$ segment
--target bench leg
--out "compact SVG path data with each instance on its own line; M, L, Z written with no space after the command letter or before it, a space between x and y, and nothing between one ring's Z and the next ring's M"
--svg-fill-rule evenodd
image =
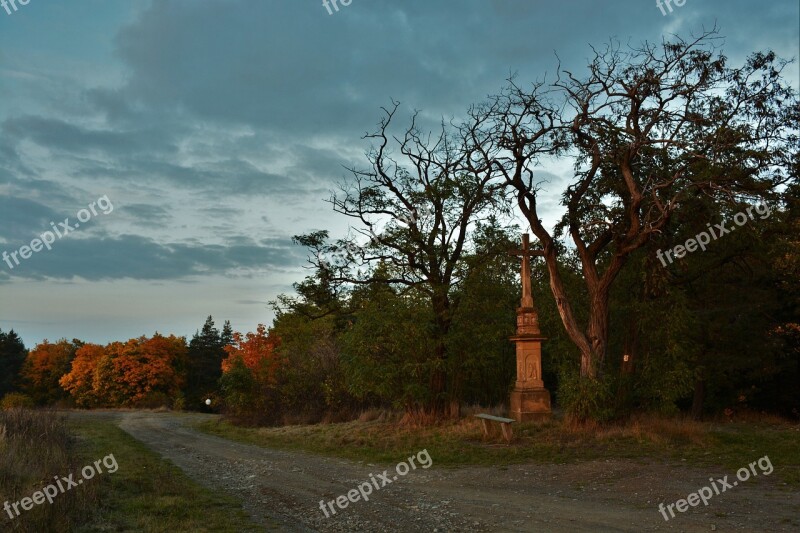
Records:
M510 424L508 423L501 423L501 427L503 436L506 441L510 443L512 439L513 435L513 431Z
M489 435L488 421L484 419L481 419L482 426L484 435L487 439Z

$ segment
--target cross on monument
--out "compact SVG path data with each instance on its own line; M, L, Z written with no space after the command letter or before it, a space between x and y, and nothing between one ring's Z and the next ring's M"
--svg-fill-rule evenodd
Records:
M520 308L533 308L534 306L531 288L530 271L530 257L544 256L544 251L540 250L531 250L530 247L528 232L522 235L522 250L511 250L508 254L516 256L522 256L521 276L522 280L522 295Z

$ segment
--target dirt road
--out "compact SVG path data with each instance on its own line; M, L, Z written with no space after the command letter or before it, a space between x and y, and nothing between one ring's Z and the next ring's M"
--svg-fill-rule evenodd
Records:
M677 464L630 462L616 460L564 465L529 464L494 468L487 467L439 468L433 455L430 468L410 470L406 476L397 476L395 465L375 465L245 445L195 431L191 425L206 416L143 412L85 413L78 416L114 417L125 431L178 466L200 484L235 495L257 524L280 523L282 531L567 531L571 532L660 531L796 531L800 529L800 494L774 476L758 476L713 497L707 506L699 505L665 522L657 507L660 502L672 503L709 484L709 476L735 478L735 472L705 470ZM320 507L320 500L329 501L376 478L369 501L357 500L327 519ZM380 476L387 469L389 483L378 490ZM406 456L396 458L398 463L421 450L410 450Z

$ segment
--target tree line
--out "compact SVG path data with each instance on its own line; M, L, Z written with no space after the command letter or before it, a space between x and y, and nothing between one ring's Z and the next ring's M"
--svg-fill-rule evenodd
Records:
M252 365L247 351L253 341L234 332L227 320L220 332L210 315L202 327L187 344L185 337L167 336L156 333L150 338L144 336L123 342L115 341L104 346L81 341L62 339L54 343L45 340L28 351L14 330L7 333L0 331L0 365L4 379L0 384L0 396L6 405L55 405L85 408L116 407L167 407L179 409L202 409L209 398L219 402L219 382L224 372L242 358Z

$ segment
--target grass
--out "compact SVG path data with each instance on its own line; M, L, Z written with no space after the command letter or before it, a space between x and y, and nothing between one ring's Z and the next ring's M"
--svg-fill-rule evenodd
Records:
M287 450L301 451L374 463L392 463L425 448L438 466L489 465L498 466L523 462L563 463L601 459L685 461L690 464L722 466L733 471L768 454L778 477L792 485L800 484L800 427L778 419L768 418L736 422L698 422L686 419L643 416L634 418L625 424L605 427L576 427L557 420L539 423L515 424L514 440L510 446L497 439L484 441L479 421L471 417L431 426L413 428L394 422L376 421L265 428L242 428L225 421L207 421L196 426L202 431L241 442Z
M116 426L115 422L85 421L78 419L70 420L70 427L79 437L79 454L84 464L90 464L112 452L120 468L114 473L105 473L92 481L100 495L100 501L88 521L75 530L83 532L118 531L159 532L185 531L202 532L238 532L263 530L251 522L236 499L206 489L185 476L181 470L151 451Z
M76 471L82 466L75 442L70 435L64 418L53 412L14 408L0 411L0 502L9 504L10 511L0 510L0 530L20 532L65 531L95 506L98 500L96 487L87 485L84 490L68 492L55 498L52 503L43 503L30 507L32 502L25 501L51 482L55 474L64 475ZM21 507L23 501L28 508Z

